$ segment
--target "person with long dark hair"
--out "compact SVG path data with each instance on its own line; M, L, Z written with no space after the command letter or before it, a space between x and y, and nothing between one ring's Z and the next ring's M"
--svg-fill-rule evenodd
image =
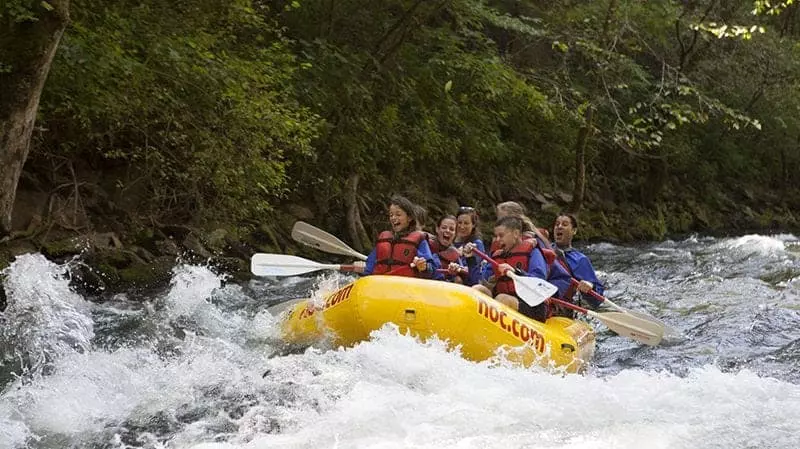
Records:
M430 278L438 267L428 244L426 234L418 229L417 206L408 199L402 196L396 195L389 200L388 215L391 230L382 231L378 236L375 248L370 252L363 270L363 274L386 274L402 276Z
M428 234L428 243L435 258L438 263L438 265L449 270L448 275L437 273L434 277L435 279L452 281L459 283L463 283L468 274L462 270L461 258L461 254L453 245L453 241L456 234L456 217L451 215L445 215L439 219L436 229L436 235Z
M479 228L479 216L477 211L474 207L466 206L462 206L457 210L456 219L456 236L453 244L462 254L461 263L468 267L468 275L462 278L465 284L471 286L477 284L480 278L481 266L481 261L479 257L474 254L469 257L463 257L462 249L465 244L470 243L474 244L476 249L485 253L485 246Z

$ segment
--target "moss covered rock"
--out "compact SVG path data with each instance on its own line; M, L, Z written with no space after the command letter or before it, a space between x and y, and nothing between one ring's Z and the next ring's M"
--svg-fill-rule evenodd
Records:
M171 271L175 263L173 258L166 256L156 257L151 263L137 263L122 269L118 269L119 281L117 288L126 289L132 288L141 289L148 289L162 287L168 285L171 278Z
M54 259L63 259L63 258L79 254L89 249L90 245L86 239L79 237L71 237L54 241L44 242L41 245L41 252L49 258Z

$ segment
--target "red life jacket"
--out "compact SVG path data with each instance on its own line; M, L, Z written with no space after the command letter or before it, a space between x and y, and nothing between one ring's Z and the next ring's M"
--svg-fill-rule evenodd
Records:
M509 251L497 250L491 257L499 264L506 263L519 270L527 273L531 253L536 247L536 241L532 239L524 240ZM494 271L497 281L494 291L495 295L502 293L516 295L514 284L511 278L502 274L495 267Z
M537 245L539 246L546 263L548 267L548 277L550 272L550 268L555 261L557 260L557 256L555 252L551 249L540 246L542 245Z
M425 234L419 231L413 231L407 234L396 235L391 231L383 231L378 237L376 244L376 263L374 269L373 274L385 274L391 271L393 275L412 277L416 275L416 271L409 267L417 253L418 247L425 237Z
M545 238L550 239L550 234L548 229L544 228L537 228L540 234L545 237Z
M490 246L489 255L493 254L501 249L500 242L497 238L493 238ZM527 232L521 233L521 239L524 241L535 239L535 234Z
M450 263L457 263L460 256L457 249L452 244L448 247L444 248L437 238L438 237L428 234L428 243L432 253L438 255L441 262L442 268L447 268Z
M542 252L544 258L548 268L548 276L549 274L551 265L557 260L557 256L555 252L551 249L546 248L539 244L539 240L537 239L533 233L523 233L521 237L522 241L532 241L535 247L539 247ZM498 239L493 239L490 249L490 254L494 254L496 252L500 250L500 243Z

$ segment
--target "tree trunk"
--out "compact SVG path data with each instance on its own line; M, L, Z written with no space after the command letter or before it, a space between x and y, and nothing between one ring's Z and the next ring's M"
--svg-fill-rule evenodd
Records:
M601 35L602 37L602 47L608 48L611 41L611 25L615 18L618 7L618 0L610 0L607 8L606 15L604 19L602 31Z
M49 0L49 3L35 2L34 14L38 20L15 23L6 9L0 19L0 63L11 70L0 70L0 146L0 236L11 233L11 220L18 181L28 154L41 93L60 39L69 20L69 0ZM50 5L47 9L42 5Z
M352 174L347 181L345 199L347 210L347 225L349 236L354 248L358 251L363 253L365 249L368 245L370 240L361 221L358 203L358 190L359 174Z
M590 105L586 110L584 117L584 125L579 129L575 149L575 166L576 172L574 181L573 196L573 200L570 208L572 213L579 213L584 201L586 179L585 158L585 153L587 142L591 132L593 124L593 120L594 108Z

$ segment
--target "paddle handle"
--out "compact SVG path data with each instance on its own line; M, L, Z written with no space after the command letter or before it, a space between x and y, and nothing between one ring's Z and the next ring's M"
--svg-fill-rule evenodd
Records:
M490 263L496 269L498 269L500 264L485 253L481 251L476 248L472 249L477 255ZM526 276L520 276L516 274L513 270L507 270L503 275L515 280L519 280L520 278Z
M587 309L568 302L551 296L548 300L549 301L577 311L581 313L586 314L591 316L595 313Z
M608 300L602 295L598 293L593 289L588 290L586 293L601 302L609 302L610 304L610 300ZM576 287L580 284L579 280L575 278L571 278L571 284Z
M445 268L439 268L441 269L437 269L436 272L442 274L449 274L450 272L450 270ZM469 272L465 269L467 267L461 267L461 270L457 273L455 274L463 273L465 274Z
M586 293L594 298L600 302L605 302L614 309L621 312L628 313L630 312L628 310L616 304L604 296L600 294L593 289L591 289ZM572 277L571 283L576 286L581 282L576 279Z
M472 249L477 255L490 263L496 269L498 269L500 264L485 253L481 251L476 248ZM520 276L516 274L513 270L506 270L506 272L502 274L509 277L514 280L519 280L520 278L526 276Z
M494 268L498 268L499 267L499 263L493 259L487 254L481 251L476 248L473 248L473 252L483 259L490 263Z
M311 271L320 270L333 270L351 272L356 270L356 265L325 264L309 263L277 263L273 264L261 263L257 263L256 265L270 266L292 268L307 268Z

